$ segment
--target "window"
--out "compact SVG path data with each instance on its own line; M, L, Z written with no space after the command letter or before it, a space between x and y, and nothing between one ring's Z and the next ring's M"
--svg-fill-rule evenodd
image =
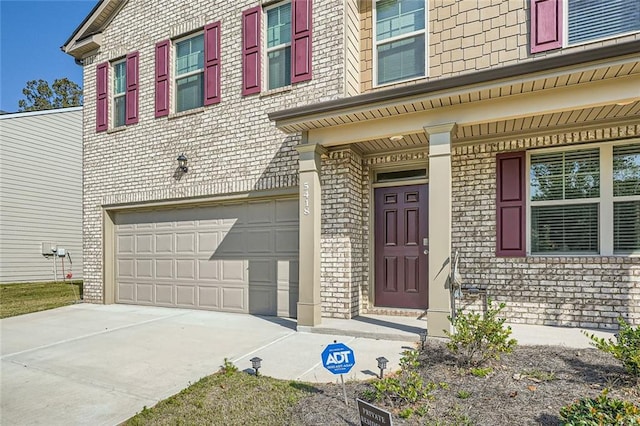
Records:
M531 46L531 54L560 48L567 46L618 36L640 31L640 1L616 0L531 0L531 29L530 34Z
M591 0L567 0L567 43L571 45L618 35L640 30L640 1L618 0L597 1Z
M175 58L176 56L175 69L176 112L186 111L187 110L200 107L204 105L204 37L202 33L197 36L175 42Z
M114 76L113 103L113 122L114 127L124 126L126 121L126 90L127 86L126 73L126 62L123 60L113 64Z
M291 3L285 3L266 10L267 24L266 50L267 54L267 75L268 89L274 89L292 84L291 82Z
M602 144L595 148L559 151L555 150L531 154L529 164L530 252L534 254L627 254L640 252L640 143L624 144Z
M380 85L425 76L426 62L425 48L426 44L426 9L424 0L378 0L375 6L375 27L374 31L375 43L375 55L376 83Z

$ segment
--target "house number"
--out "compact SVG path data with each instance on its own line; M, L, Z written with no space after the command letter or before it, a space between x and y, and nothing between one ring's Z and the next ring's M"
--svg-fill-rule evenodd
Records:
M303 195L304 203L303 214L305 215L309 215L310 213L310 198L309 187L310 187L308 182L304 182L303 185Z

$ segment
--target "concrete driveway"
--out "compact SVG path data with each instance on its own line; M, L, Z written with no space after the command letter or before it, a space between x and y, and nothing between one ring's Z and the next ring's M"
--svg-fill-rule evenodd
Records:
M402 351L415 346L409 342L295 332L295 321L276 318L214 312L136 306L79 304L68 307L0 320L1 339L0 420L1 425L71 425L75 424L110 425L118 424L138 412L145 406L149 407L219 369L226 357L242 370L251 366L249 359L257 355L264 359L261 373L273 377L314 382L331 382L338 378L324 369L320 361L320 354L326 345L336 340L346 344L354 350L357 363L346 379L361 379L373 377L377 372L375 357L382 355L388 358L392 369L396 369Z

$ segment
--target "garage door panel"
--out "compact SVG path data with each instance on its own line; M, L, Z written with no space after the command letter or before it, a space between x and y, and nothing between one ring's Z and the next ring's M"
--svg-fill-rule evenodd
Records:
M200 308L216 309L220 309L219 300L219 294L220 290L219 287L208 287L198 286L198 303Z
M181 279L186 279L195 280L195 260L178 259L176 262L176 278Z
M272 201L264 201L260 202L250 202L247 211L247 224L268 224L273 222L275 213L274 209L274 205Z
M198 254L206 254L213 255L218 246L220 240L220 236L218 232L208 232L199 232L197 237L198 245Z
M263 229L253 230L249 229L251 230L247 230L248 246L248 253L263 253L267 254L273 252L273 231L269 229Z
M229 282L233 282L244 283L246 275L245 272L245 262L241 260L221 260L221 270L222 272L221 277L222 281Z
M205 309L273 315L294 316L298 298L297 277L298 233L298 201L274 199L231 203L213 206L169 208L116 214L116 302Z
M275 218L276 222L298 222L298 201L288 200L275 200Z
M134 236L126 234L124 235L119 235L117 238L117 254L130 254L134 253Z
M176 285L176 305L184 307L196 307L196 288L192 285Z
M195 253L195 240L196 242L195 232L190 232L188 233L176 233L175 237L176 249L176 253L187 253L191 254Z
M173 290L173 284L164 284L156 283L155 288L155 301L157 304L168 305L174 305Z
M198 280L219 280L220 274L220 265L219 261L212 260L206 259L198 260Z
M168 279L174 278L173 265L174 261L171 259L156 259L155 262L155 277L161 279L163 278Z
M277 304L276 289L267 285L250 285L249 290L249 313L260 315L271 315L277 311Z
M136 235L135 240L135 251L137 254L148 253L150 254L153 253L153 234L144 234L142 235Z
M225 310L241 312L246 312L246 297L245 288L239 287L221 287L222 301L222 309Z
M281 254L285 254L285 253L297 255L298 251L298 246L299 242L298 238L298 232L297 228L281 228L276 230L275 243L275 249L276 253Z
M135 302L135 284L128 282L119 282L118 289L118 302L124 303L128 302L132 303Z
M120 279L127 279L134 278L134 263L133 259L119 259L117 262L117 277Z
M154 303L154 286L150 283L137 283L135 287L135 301L138 303L143 303L150 304Z
M153 278L153 261L150 259L137 259L135 262L135 274L136 278Z

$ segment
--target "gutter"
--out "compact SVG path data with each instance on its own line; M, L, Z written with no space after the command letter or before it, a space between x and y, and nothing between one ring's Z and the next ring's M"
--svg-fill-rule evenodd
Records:
M271 121L298 120L312 115L336 112L343 109L356 108L381 102L393 100L471 85L491 82L497 80L516 77L537 72L545 71L628 55L640 53L640 40L634 41L560 55L476 72L472 72L462 75L429 81L412 85L393 88L315 104L267 113Z

